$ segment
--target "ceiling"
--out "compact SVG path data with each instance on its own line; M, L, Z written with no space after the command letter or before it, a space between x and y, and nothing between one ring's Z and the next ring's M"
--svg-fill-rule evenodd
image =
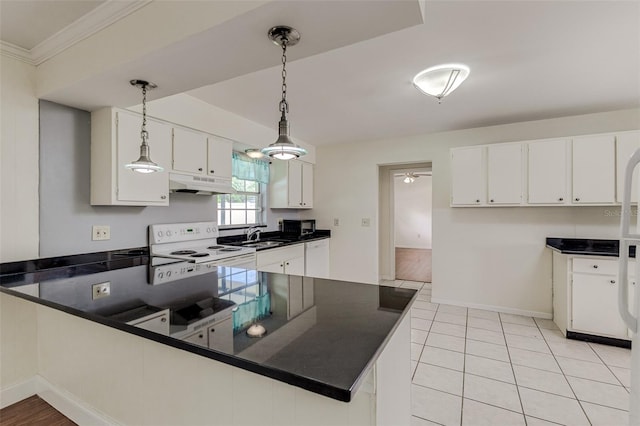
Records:
M0 39L29 51L50 37L79 19L102 4L106 0L58 0L54 1L48 0L35 1L29 0L1 0L0 27Z
M413 1L391 0L387 1L273 1L201 33L85 79L42 97L53 101L90 110L106 105L129 106L138 102L135 94L121 83L130 77L146 76L161 86L153 95L166 96L183 92L269 127L277 128L280 88L280 49L269 41L265 34L270 25L287 24L296 27L303 37L298 45L290 48L287 79L292 136L313 145L372 140L629 108L640 107L640 1L426 1L422 13ZM2 40L28 48L62 27L101 3L82 1L2 1ZM415 90L410 81L421 69L447 62L463 62L472 69L469 78L441 104ZM38 16L55 4L55 25L36 36L20 30L35 28L34 17L6 6L13 3L32 4ZM17 20L22 24L5 27L5 22Z

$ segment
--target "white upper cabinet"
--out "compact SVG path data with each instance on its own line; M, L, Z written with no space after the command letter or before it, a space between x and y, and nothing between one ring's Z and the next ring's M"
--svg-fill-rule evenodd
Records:
M232 151L233 147L232 141L223 138L212 136L208 137L207 162L207 174L211 176L231 179L232 173Z
M570 146L570 141L566 139L551 140L528 142L528 203L533 204L565 204L570 202L568 195L568 162Z
M136 113L112 108L106 108L92 112L91 117L92 122L91 139L91 205L166 206L169 202L169 191L168 170L171 165L171 127L167 124L151 119L147 120L148 141L151 159L164 168L164 171L145 174L126 169L125 165L139 159L140 153L142 116Z
M207 134L192 131L180 128L173 128L173 170L194 175L202 175L206 174L208 152Z
M523 145L519 143L515 144L501 144L491 145L487 147L487 186L488 202L490 205L499 204L521 204L522 200L523 160Z
M451 168L452 172L451 176L452 182L451 191L451 204L460 206L479 205L485 204L486 200L485 147L472 147L470 148L461 148L451 150Z
M627 163L633 153L640 148L640 131L633 131L631 132L624 132L616 135L616 158L617 166L616 170L617 178L617 186L616 199L618 202L622 202L624 186L624 177ZM638 186L636 182L638 178L638 168L635 168L631 196L631 202L638 202Z
M577 204L615 204L615 181L616 173L615 150L615 138L613 134L600 135L577 137L573 139L572 148L572 172L573 178L572 203Z
M269 190L270 198L269 207L274 208L287 208L304 209L313 207L313 164L295 160L281 161L283 160L273 160L271 164L270 173L270 186Z

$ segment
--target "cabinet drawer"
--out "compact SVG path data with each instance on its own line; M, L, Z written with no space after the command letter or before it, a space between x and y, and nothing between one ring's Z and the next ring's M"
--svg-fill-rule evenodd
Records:
M257 266L259 267L299 257L304 257L304 244L296 244L296 245L259 251L257 254Z
M618 262L617 258L613 259L583 258L573 258L573 272L609 275L617 276L618 270ZM628 266L628 270L629 276L635 276L635 261L629 261Z

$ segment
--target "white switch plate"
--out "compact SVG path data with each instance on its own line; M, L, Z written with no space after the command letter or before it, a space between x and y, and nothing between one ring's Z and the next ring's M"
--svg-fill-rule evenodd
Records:
M362 222L361 223L363 227L369 227L370 225L370 218L362 218Z
M110 226L106 225L94 225L92 228L92 241L106 240L110 240Z
M92 287L92 298L93 300L109 296L110 294L110 282L103 282L105 283L94 284Z
M338 218L334 218L333 221L334 226L339 226L339 220Z

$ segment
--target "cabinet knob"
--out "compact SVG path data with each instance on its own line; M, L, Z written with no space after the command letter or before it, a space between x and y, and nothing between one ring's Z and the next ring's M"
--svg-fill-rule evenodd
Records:
M210 170L210 173L213 174L214 174L214 170Z
M203 334L199 334L199 336L197 336L201 339L204 337Z
M558 201L563 201L564 200L561 196L559 199L558 197Z
M280 264L280 267L284 267L284 265L282 264Z
M480 200L478 199L476 199L476 203L480 203Z
M490 202L493 203L494 201L494 199L490 199Z
M288 266L291 264L288 262L286 262L286 265Z
M163 323L167 321L167 318L166 317L162 317L161 319L161 323L162 321Z
M167 196L165 195L161 195L160 199L161 198L163 200L167 198Z
M212 328L210 330L211 333L215 332L215 330L216 329Z
M614 280L610 280L611 285L612 284L615 284L617 282Z
M198 171L201 171L199 172L203 171L203 168L198 168Z
M599 268L598 267L597 263L596 265L593 265L594 270L595 269Z
M581 198L577 197L576 196L575 201L580 201L580 199Z

